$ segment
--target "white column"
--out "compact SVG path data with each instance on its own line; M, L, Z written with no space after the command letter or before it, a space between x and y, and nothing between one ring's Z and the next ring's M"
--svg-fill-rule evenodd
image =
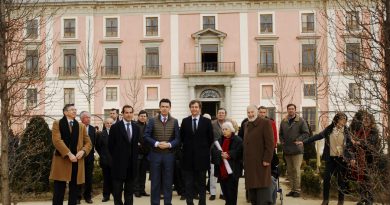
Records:
M195 86L191 85L189 85L189 96L190 100L189 98L190 101L194 99L195 99Z
M241 74L247 74L249 73L248 64L248 14L246 13L240 13L240 59L241 63L240 66L241 70Z
M170 31L171 39L171 75L179 75L179 34L178 26L179 28L178 19L178 15L176 14L172 14L170 17L171 27Z
M225 85L225 108L229 116L230 113L231 115L231 85Z

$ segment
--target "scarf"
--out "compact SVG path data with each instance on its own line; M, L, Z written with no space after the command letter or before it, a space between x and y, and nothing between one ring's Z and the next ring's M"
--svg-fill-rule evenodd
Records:
M70 130L69 126L70 126L66 117L65 115L59 122L59 128L61 136L61 138L64 142L66 146L70 149L71 153L75 155L77 154L77 148L79 133L79 125L77 121L73 119L73 123L72 132Z
M222 150L224 152L228 152L229 150L229 149L231 142L231 137L229 138L224 137L223 139ZM224 164L225 163L221 163L220 168L220 178L223 180L228 178L228 173L226 168Z

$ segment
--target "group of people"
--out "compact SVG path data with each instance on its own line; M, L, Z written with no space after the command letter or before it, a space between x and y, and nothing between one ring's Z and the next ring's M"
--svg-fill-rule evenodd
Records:
M243 121L239 130L235 122L227 118L227 111L223 108L217 109L217 118L213 122L208 114L201 115L202 103L193 99L189 104L190 115L182 120L180 128L178 120L170 114L171 106L170 99L161 99L159 103L159 114L148 119L148 114L143 110L138 113L138 120L134 121L134 108L128 105L122 106L122 119L119 118L119 110L111 109L110 118L105 119L103 130L99 133L90 123L90 114L85 111L80 113L81 124L76 121L76 108L71 104L65 105L63 111L64 117L53 123L52 138L56 150L53 156L50 179L54 180L53 205L62 205L67 181L69 185L69 205L78 204L83 196L87 203L93 203L91 197L92 188L93 150L99 153L99 161L103 174L103 202L109 201L112 194L115 205L133 205L133 197L150 196L145 192L146 172L150 170L151 191L150 200L151 205L159 204L162 195L165 205L172 204L172 184L188 205L194 204L194 199L199 199L199 205L206 205L206 192L207 186L211 195L209 200L215 200L217 180L220 184L222 195L228 205L237 205L238 181L244 171L247 200L253 205L275 204L275 178L272 174L275 168L275 150L278 137L275 120L266 117L267 109L253 105L247 106L247 118ZM373 135L377 134L373 117L366 112L361 116L362 126L355 126L355 134L358 138L353 138L349 129L345 127L347 116L343 113L337 113L331 124L319 134L311 137L307 123L296 114L296 106L290 103L287 107L288 115L280 122L279 139L282 145L292 190L286 196L300 197L300 168L303 157L303 144L325 138L324 157L326 164L324 182L323 205L328 204L331 175L337 174L340 187L339 205L344 203L344 180L347 163L354 165L371 156L367 152L367 141L374 143L378 141ZM369 193L370 186L361 190L363 197L360 204L369 204L373 197ZM357 175L361 181L369 180L364 171L358 170ZM206 174L209 173L209 182L206 186ZM352 149L353 145L357 145L354 155ZM363 156L361 161L357 156Z

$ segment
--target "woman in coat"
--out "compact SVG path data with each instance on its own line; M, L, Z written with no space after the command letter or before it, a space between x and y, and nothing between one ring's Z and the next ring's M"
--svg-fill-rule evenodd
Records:
M235 130L231 122L226 122L222 124L222 128L223 136L217 141L222 149L223 150L219 150L215 144L212 149L212 161L214 164L214 176L217 177L220 183L222 191L227 205L237 205L237 198L239 177L241 176L242 169L241 165L242 153L242 141L239 137L235 135ZM227 169L224 163L223 159L227 160L232 171L233 172L229 174Z
M352 158L350 150L352 146L352 143L348 128L346 127L347 117L344 113L340 112L334 116L332 123L328 126L320 133L304 140L303 142L296 142L297 144L310 143L325 138L325 142L324 149L322 157L325 162L326 160L325 169L323 184L323 200L322 205L329 205L329 195L331 176L336 175L337 176L339 193L338 196L338 205L344 205L344 194L346 187L345 178L347 163L349 160L353 165L354 161Z
M374 174L376 158L379 156L380 151L380 147L379 132L377 128L374 116L366 111L360 110L355 114L351 124L352 141L354 145L353 150L356 160L356 165L352 169L352 174L358 183L359 184L360 200L357 204L360 205L372 205L373 203L372 183L371 178Z

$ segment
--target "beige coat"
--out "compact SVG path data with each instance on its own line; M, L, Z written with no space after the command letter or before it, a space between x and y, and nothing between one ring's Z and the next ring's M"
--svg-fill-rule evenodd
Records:
M71 151L69 149L61 138L59 126L59 121L57 120L53 123L52 132L52 141L54 146L58 151L61 155L53 154L50 174L49 179L61 181L71 181L72 164L67 155ZM87 156L91 149L91 142L86 130L85 126L81 123L79 123L79 135L77 147L77 151L83 150L86 152L83 158L78 161L77 184L81 184L85 183L84 157Z
M271 163L273 155L274 146L273 137L273 131L271 121L267 119L258 117L255 121L251 122L247 121L244 125L245 132L244 139L244 157L245 181L246 189L262 188L271 186L271 166L263 167L263 161Z

